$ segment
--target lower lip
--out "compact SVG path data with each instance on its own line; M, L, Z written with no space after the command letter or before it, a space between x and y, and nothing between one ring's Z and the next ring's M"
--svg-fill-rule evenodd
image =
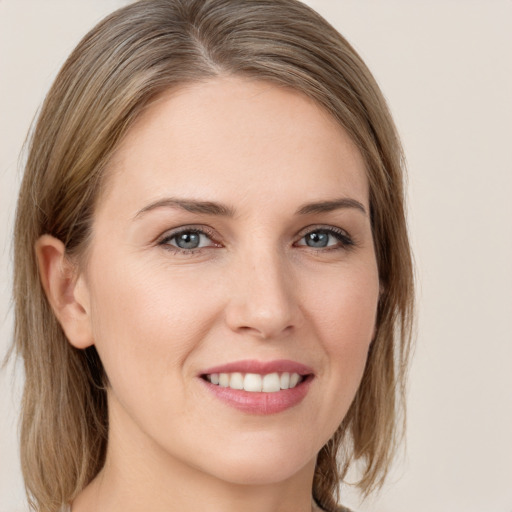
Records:
M304 399L308 392L313 376L309 375L300 383L295 388L272 392L250 392L242 390L237 390L212 384L204 379L200 378L200 380L209 392L216 396L217 398L238 410L252 414L265 415L275 414L291 408L297 405Z

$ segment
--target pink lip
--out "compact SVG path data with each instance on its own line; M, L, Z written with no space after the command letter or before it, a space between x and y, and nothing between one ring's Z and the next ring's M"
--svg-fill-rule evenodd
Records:
M305 377L303 381L293 388L270 393L260 392L249 392L242 390L237 390L212 384L205 379L201 378L199 380L204 387L217 398L228 405L246 413L262 415L275 414L291 408L299 404L306 396L314 376L311 368L303 364L287 360L278 360L266 362L250 360L244 360L210 368L201 373L198 377L214 373L231 373L235 372L265 374L277 372L297 373Z
M202 371L200 375L203 375L215 373L231 373L235 372L246 373L253 373L262 375L276 372L281 373L286 372L293 373L297 373L300 375L308 375L313 373L312 368L300 363L289 360L260 361L256 360L243 360L216 366Z

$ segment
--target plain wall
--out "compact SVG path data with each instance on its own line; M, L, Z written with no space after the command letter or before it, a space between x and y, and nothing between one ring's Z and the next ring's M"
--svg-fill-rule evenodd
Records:
M512 257L512 0L436 0L427 2L406 0L312 0L307 2L327 18L360 52L379 82L395 117L408 157L410 227L417 267L418 309L417 347L410 376L408 444L381 493L360 505L349 486L342 489L348 503L361 512L512 512ZM10 305L12 227L20 173L17 161L27 130L57 70L82 35L107 13L127 2L117 0L0 0L0 354L4 353L12 338L12 313ZM22 377L19 369L14 378L12 365L0 375L0 512L26 511L17 452L17 414Z

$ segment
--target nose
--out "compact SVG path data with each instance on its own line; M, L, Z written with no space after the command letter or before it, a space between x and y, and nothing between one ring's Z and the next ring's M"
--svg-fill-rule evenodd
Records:
M297 297L297 284L291 274L291 263L281 256L264 250L262 254L246 256L235 266L229 285L229 300L225 311L226 321L230 329L238 333L246 334L265 339L277 338L288 334L301 325L302 315Z

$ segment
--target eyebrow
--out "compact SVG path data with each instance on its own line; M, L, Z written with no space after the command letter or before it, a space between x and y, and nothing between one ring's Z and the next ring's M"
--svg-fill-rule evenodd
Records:
M339 209L354 208L361 211L365 215L367 214L366 210L362 203L352 198L340 198L338 199L309 203L302 206L295 212L300 215L304 215L329 212Z
M154 202L141 209L135 216L136 219L149 211L162 207L182 209L189 212L203 214L219 216L233 217L235 213L234 209L228 206L216 202L171 198L166 198Z
M146 206L136 213L134 220L152 210L164 207L182 209L189 212L194 213L218 216L231 217L235 217L235 209L227 205L216 202L187 199L169 198L166 198L156 201ZM340 209L354 208L366 215L366 210L360 202L351 198L340 198L331 200L315 202L305 204L298 208L295 215L305 215L329 212Z

